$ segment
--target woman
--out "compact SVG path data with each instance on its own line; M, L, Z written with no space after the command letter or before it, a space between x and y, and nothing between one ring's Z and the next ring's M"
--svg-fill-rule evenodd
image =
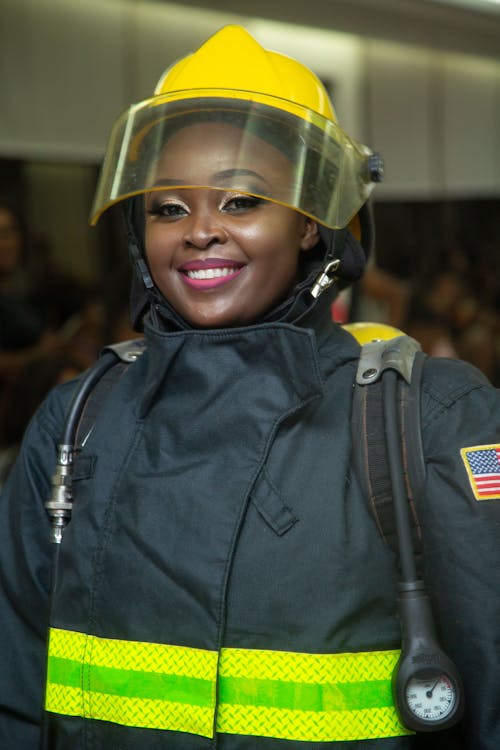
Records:
M377 166L372 154L340 130L321 83L301 64L261 48L242 28L228 26L167 72L152 99L131 108L113 130L92 219L115 202L125 206L130 251L140 280L134 306L135 324L145 329L146 350L110 390L75 462L73 515L63 532L48 618L50 564L49 523L44 507L72 385L57 388L32 423L2 501L3 655L1 735L3 749L38 747L48 620L50 636L43 736L47 748L139 748L176 750L346 747L408 750L423 745L486 750L498 744L498 655L492 623L498 621L499 594L491 579L498 557L498 505L473 498L459 449L494 443L500 420L497 394L477 371L458 363L429 363L422 404L428 499L419 510L425 534L425 576L445 643L463 675L469 709L464 724L439 734L415 736L399 720L391 695L391 678L402 640L396 615L397 562L381 538L351 466L351 395L359 354L357 341L330 321L330 304L338 286L360 274L364 253L354 234L361 223Z

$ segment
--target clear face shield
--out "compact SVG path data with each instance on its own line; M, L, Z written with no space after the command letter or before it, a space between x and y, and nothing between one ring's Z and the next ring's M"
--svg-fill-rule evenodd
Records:
M335 123L308 109L286 102L287 111L280 107L280 100L259 94L259 102L249 100L250 92L190 91L156 97L133 106L118 119L112 131L91 215L91 224L95 223L108 207L126 198L155 191L199 187L249 194L294 209L331 228L342 228L348 224L368 198L375 184L370 168L371 150L351 138ZM189 128L190 159L182 160L182 138Z

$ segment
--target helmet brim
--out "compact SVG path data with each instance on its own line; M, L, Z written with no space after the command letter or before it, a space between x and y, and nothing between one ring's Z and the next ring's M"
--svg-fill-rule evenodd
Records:
M210 96L198 96L191 90L189 97L157 96L131 108L119 118L112 131L91 214L91 223L95 224L106 208L127 198L157 190L165 190L165 180L159 181L157 168L165 146L176 133L190 125L204 123L225 123L238 128L241 134L230 177L223 183L195 175L189 182L167 182L170 188L199 187L238 191L269 200L296 210L331 228L344 228L366 202L374 186L369 167L370 149L351 138L336 123L295 104L293 112L280 107L280 102L269 96L252 100L249 92L210 92ZM246 175L254 162L260 142L269 144L285 155L291 166L282 177L264 189L254 184Z

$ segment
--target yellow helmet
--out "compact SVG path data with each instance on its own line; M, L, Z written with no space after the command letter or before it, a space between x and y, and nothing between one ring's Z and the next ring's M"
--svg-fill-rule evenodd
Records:
M332 228L345 227L364 203L381 175L380 165L372 151L348 136L339 126L325 87L313 72L297 61L280 53L265 50L243 27L232 25L223 28L205 42L199 49L168 68L158 83L153 97L130 107L117 121L113 127L91 215L92 225L108 207L127 198L155 189L155 167L168 140L181 128L200 122L224 122L237 126L242 133L232 175L226 184L207 184L207 177L191 184L169 185L173 187L208 187L245 192L291 207ZM265 194L257 193L243 176L254 160L256 137L285 153L291 164L291 175L277 185L271 185Z
M168 68L160 79L154 92L156 96L169 95L171 99L186 98L188 92L203 89L214 90L214 96L221 96L220 91L231 92L238 98L268 104L268 95L279 101L274 104L292 114L302 117L304 107L332 121L337 120L324 85L311 70L290 57L264 49L243 27L232 25L223 28L206 42L194 53L189 55Z

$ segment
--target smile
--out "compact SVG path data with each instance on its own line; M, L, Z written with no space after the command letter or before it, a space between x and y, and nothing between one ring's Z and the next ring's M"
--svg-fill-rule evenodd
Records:
M188 271L187 270L186 275L191 279L195 279L204 280L225 277L232 276L236 274L239 270L238 268L226 268L213 268Z
M225 284L236 278L241 272L244 266L231 262L225 264L215 265L215 263L210 261L204 268L198 263L188 263L179 269L183 281L191 288L198 291L209 291Z

